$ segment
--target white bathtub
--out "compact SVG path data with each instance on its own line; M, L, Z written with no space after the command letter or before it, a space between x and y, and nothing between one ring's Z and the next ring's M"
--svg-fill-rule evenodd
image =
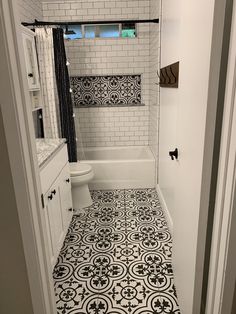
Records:
M93 148L85 148L85 154L86 160L82 161L81 162L90 164L93 168L95 175L93 180L89 185L90 189L118 189L141 188L151 188L155 187L155 161L152 153L148 146L128 146L126 147L115 147Z

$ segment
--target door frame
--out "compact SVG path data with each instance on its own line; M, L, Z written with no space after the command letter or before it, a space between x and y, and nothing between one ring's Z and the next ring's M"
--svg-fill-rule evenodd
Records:
M28 277L34 314L56 314L56 308L55 297L52 274L50 269L50 265L41 198L41 188L39 174L39 169L37 161L36 148L32 115L30 98L28 90L27 76L25 68L25 63L22 40L21 27L18 10L18 1L10 0L0 0L0 56L1 79L0 94L0 109L2 115L11 170L12 175L21 232Z
M233 299L236 271L236 257L233 248L235 246L236 224L236 142L236 44L235 40L236 32L236 5L234 2L232 11L233 13L232 19L231 36L228 66L223 120L222 135L217 188L212 241L210 265L208 286L206 314L230 314L233 301Z
M36 314L52 314L56 313L56 309L52 275L50 265L42 206L40 197L41 193L39 170L37 162L33 123L31 115L31 108L26 76L20 23L18 11L18 1L10 0L0 0L0 21L1 25L0 38L1 45L0 49L1 55L0 63L2 68L5 68L4 75L4 79L10 83L5 85L1 92L0 100L6 138L9 154L11 168L20 222L23 241L25 258L26 262L34 312ZM206 144L213 149L214 142L213 137L209 136L206 140ZM195 299L199 302L199 297ZM216 0L217 3L222 0Z
M194 297L193 314L206 314L207 298L209 277L209 268L212 243L212 237L214 217L215 213L216 192L218 177L219 163L221 143L224 104L229 50L231 27L233 0L215 0L213 28L212 41L210 70L208 96L206 124L202 178L201 194L199 220L197 254L195 278Z

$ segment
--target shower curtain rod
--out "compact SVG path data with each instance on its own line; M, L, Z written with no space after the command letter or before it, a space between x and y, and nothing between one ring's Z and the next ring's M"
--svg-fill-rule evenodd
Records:
M35 22L32 23L22 22L23 27L24 26L56 26L83 25L87 24L86 25L104 24L108 24L131 23L159 23L159 19L157 18L158 19L153 19L133 20L119 20L105 21L99 20L101 21L66 21L62 22L62 21L59 22L39 21L35 19Z

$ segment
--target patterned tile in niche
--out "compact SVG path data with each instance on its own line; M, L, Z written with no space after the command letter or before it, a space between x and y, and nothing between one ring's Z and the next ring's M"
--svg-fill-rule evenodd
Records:
M76 107L91 107L124 106L134 106L141 105L141 75L111 75L109 76L78 76L70 78L71 82L71 86L73 91L74 105Z
M167 228L164 216L154 188L134 190L92 191L92 197L95 203L86 210L86 214L74 215L70 228L56 266L54 272L57 308L59 314L162 314L180 313L173 281L173 273L171 263L171 257L172 243L170 234Z

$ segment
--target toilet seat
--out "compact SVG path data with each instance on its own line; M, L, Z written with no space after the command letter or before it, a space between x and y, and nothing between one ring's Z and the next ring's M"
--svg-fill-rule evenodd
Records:
M92 167L88 164L82 163L76 162L78 163L74 162L76 163L70 163L70 173L71 177L81 176L89 173L92 171Z

